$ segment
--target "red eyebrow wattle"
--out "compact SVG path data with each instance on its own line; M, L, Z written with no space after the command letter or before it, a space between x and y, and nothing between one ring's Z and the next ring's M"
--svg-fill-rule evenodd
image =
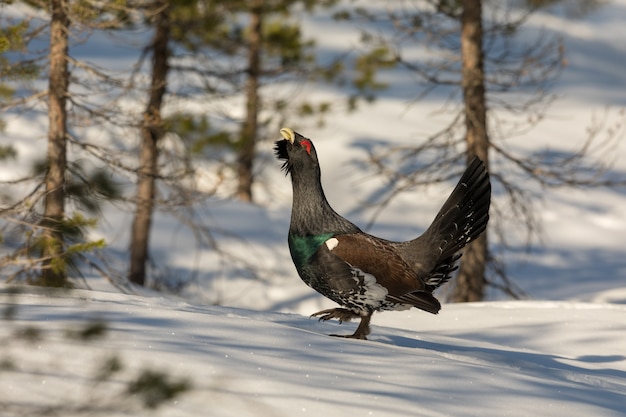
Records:
M300 142L300 146L304 147L309 155L310 155L311 151L311 147L312 145L310 141L308 140L303 140Z

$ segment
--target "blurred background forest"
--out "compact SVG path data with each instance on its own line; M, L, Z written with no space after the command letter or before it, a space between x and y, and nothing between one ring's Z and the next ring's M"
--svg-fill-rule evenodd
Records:
M560 35L532 19L537 13L553 13L575 22L593 14L607 2L600 0L420 0L394 1L278 0L227 1L217 0L117 0L104 2L88 0L13 1L0 4L0 102L2 125L0 195L0 265L3 280L57 287L93 286L88 277L97 276L125 291L141 286L181 293L205 273L198 263L210 263L214 276L244 275L250 280L269 280L271 275L294 276L286 250L274 256L286 265L265 267L259 259L269 257L262 247L285 246L287 213L278 231L258 210L275 209L289 188L270 152L280 126L290 126L319 143L318 130L332 135L334 123L374 105L380 97L399 97L405 112L414 112L420 102L436 98L436 114L446 116L429 129L416 125L412 137L397 142L390 117L389 138L353 138L362 158L354 163L358 178L374 181L358 201L339 205L373 228L384 211L408 195L441 186L442 196L462 170L466 159L476 154L489 163L495 197L489 234L468 248L454 286L446 290L451 301L483 300L489 288L509 297L525 297L525 292L508 271L507 252L530 252L542 241L540 207L542 189L624 187L624 175L614 168L616 150L624 133L623 110L610 109L589 117L576 140L528 146L516 140L539 125L559 97L552 89L571 59ZM150 250L155 241L171 241L181 227L190 241L190 253L201 247L203 256L190 254L185 275L162 252ZM261 236L254 249L242 237L236 245L222 244L255 218L249 233ZM121 224L125 241L112 249L102 229L112 222ZM8 131L11 125L34 136L22 141ZM340 158L336 153L321 154L322 161ZM160 220L169 224L160 232L153 229ZM326 182L344 181L343 177L330 174ZM408 214L401 221L416 224ZM409 236L385 236L398 241Z

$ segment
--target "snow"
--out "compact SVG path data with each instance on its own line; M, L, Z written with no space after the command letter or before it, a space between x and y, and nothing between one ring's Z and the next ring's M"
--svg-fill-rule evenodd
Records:
M42 415L285 416L605 416L626 416L626 321L625 194L623 189L535 190L543 198L537 204L543 224L543 245L526 252L517 231L511 230L510 276L529 294L526 301L503 300L501 294L490 294L490 302L445 305L437 316L415 310L375 313L369 341L334 338L327 334L351 334L358 323L319 322L307 315L335 305L305 286L296 275L286 245L290 198L290 182L279 170L278 160L265 165L266 181L274 190L260 193L263 205L251 205L212 199L197 214L202 223L216 232L221 248L256 266L258 277L252 277L241 264L227 265L211 249L197 243L188 229L164 213L157 216L151 244L159 275L191 283L178 297L137 288L124 295L106 281L89 277L90 289L48 293L38 288L0 285L0 312L6 317L0 328L0 416ZM553 14L539 14L533 22L563 36L569 63L554 90L560 96L535 130L514 141L518 149L570 148L581 142L594 114L608 112L610 120L619 120L619 109L624 106L625 0L614 0L576 23ZM378 146L391 137L404 142L438 129L446 122L436 98L408 105L401 94L389 94L351 116L336 114L324 126L300 131L316 142L326 193L333 207L361 226L368 222L368 212L358 209L365 197L382 185L370 177L362 178L361 164L365 147ZM426 188L400 197L383 212L370 232L389 239L407 239L423 231L454 184ZM173 379L188 379L191 388L156 410L145 410L123 395L129 381L144 369L167 372ZM6 117L7 129L1 141L14 141L21 159L0 166L2 179L19 178L27 166L23 161L38 158L45 135L45 118ZM93 235L107 239L110 255L123 265L127 256L129 213L113 205L104 210L105 221ZM106 324L106 334L90 342L71 337L71 333L95 320ZM621 178L626 171L626 155L622 139L608 156L616 163L611 175ZM118 357L123 368L106 380L96 378L106 358ZM305 26L311 33L320 26L327 35L332 25L326 20L310 19ZM339 32L341 39L357 39L344 25ZM132 60L129 52L120 57L120 67ZM337 45L330 35L321 40L321 45Z
M41 326L46 336L41 342L11 341L2 348L3 357L21 358L15 369L2 371L0 401L11 404L17 398L29 405L48 406L80 400L90 381L99 358L114 353L135 369L144 367L165 370L173 376L190 378L193 388L157 411L158 415L177 416L211 415L216 416L349 415L414 416L478 415L482 416L567 415L622 416L626 391L626 363L624 354L626 305L538 301L513 301L447 305L438 317L414 310L376 315L370 342L328 337L327 333L354 331L354 325L321 323L299 315L196 305L157 296L139 296L80 290L51 296L26 289L14 299L19 304L14 319L0 331L4 341L20 326ZM105 321L110 327L104 339L89 344L63 338L65 330L91 318ZM123 378L115 380L109 390L119 391Z

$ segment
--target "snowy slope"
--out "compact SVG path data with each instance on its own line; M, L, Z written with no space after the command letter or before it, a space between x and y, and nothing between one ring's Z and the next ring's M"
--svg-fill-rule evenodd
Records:
M98 359L114 353L128 366L107 387L108 395L120 391L133 370L145 367L166 371L176 378L189 378L193 388L159 410L156 414L171 416L383 416L621 416L626 402L626 342L625 307L620 305L553 302L503 302L446 306L438 317L414 311L376 316L370 342L327 337L325 333L354 331L354 325L324 324L301 316L219 307L201 307L159 297L142 297L92 291L76 291L51 297L27 290L12 301L20 304L13 321L2 326L0 333L3 340L22 326L40 326L45 334L38 342L12 341L0 349L3 360L8 357L16 363L16 369L0 372L0 402L6 407L3 416L17 416L19 406L35 408L82 401L88 396ZM102 341L80 343L62 336L67 330L95 317L108 323L109 329ZM402 325L402 330L375 324Z

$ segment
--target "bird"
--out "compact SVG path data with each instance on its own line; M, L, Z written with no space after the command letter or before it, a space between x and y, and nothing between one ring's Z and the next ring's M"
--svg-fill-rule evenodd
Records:
M284 162L281 168L291 179L293 193L290 223L287 241L292 260L299 276L307 285L341 306L320 311L311 315L322 321L336 319L341 323L360 318L360 322L354 334L334 336L357 339L368 339L372 314L377 311L402 310L414 307L436 315L441 308L441 303L433 296L433 291L449 280L456 269L463 248L485 231L488 222L491 196L491 182L485 165L477 156L471 160L456 186L424 233L412 240L399 242L387 240L367 233L335 211L327 200L322 186L319 160L313 141L288 127L280 129L281 138L274 145L275 156Z

